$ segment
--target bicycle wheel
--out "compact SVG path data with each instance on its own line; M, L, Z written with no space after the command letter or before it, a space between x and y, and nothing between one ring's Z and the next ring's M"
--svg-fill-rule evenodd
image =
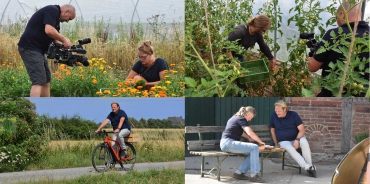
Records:
M120 163L123 170L127 171L132 170L136 161L136 152L132 144L130 143L125 142L127 154L128 156Z
M97 145L94 149L92 153L92 164L94 168L97 172L101 172L108 171L112 166L114 167L113 159L108 147L105 143L104 143Z

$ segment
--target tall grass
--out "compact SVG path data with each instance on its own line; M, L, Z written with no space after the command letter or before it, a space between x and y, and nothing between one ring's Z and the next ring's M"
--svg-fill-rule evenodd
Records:
M111 25L110 22L102 18L101 20L96 20L92 23L77 19L68 24L62 24L61 33L71 40L72 44L78 44L78 40L83 38L90 37L93 42L82 46L88 51L85 56L89 58L90 67L66 67L65 65L49 60L49 64L52 74L52 80L50 88L51 96L58 97L89 97L98 96L139 97L182 97L184 93L184 78L183 74L184 70L183 66L184 62L184 35L183 24L174 22L171 24L166 24L156 19L147 24L137 23L132 25L121 22L117 24ZM0 27L0 95L12 97L20 97L28 96L31 84L23 63L17 49L17 43L27 23L23 20L19 20L18 22L5 24ZM146 40L151 40L154 48L154 55L165 59L170 67L163 81L150 91L145 89L141 85L127 86L124 82L133 65L137 60L137 48Z
M179 63L184 61L184 24L175 22L171 24L165 24L157 19L147 24L137 23L132 25L121 22L113 25L107 20L103 18L99 20L95 19L92 23L77 18L69 23L63 23L61 26L61 33L68 38L74 44L78 44L78 40L83 38L90 37L93 42L84 45L85 49L89 52L85 55L89 58L105 58L109 65L116 63L120 70L125 71L129 71L136 60L137 50L138 46L142 44L146 40L151 40L154 48L154 55L165 58L168 63ZM11 62L18 66L22 64L17 50L17 43L27 23L23 20L19 19L16 23L9 22L0 27L0 57L2 60L0 63L6 62L7 63ZM58 68L52 63L52 71Z
M135 148L137 157L136 158L136 163L151 162L158 162L179 161L184 160L185 151L184 146L184 133L183 129L133 129L133 133L140 134L140 141L133 144ZM76 141L67 140L51 141L47 148L45 150L44 156L39 163L29 166L27 170L49 169L91 166L91 155L94 147L103 141L102 136L101 139L96 139Z

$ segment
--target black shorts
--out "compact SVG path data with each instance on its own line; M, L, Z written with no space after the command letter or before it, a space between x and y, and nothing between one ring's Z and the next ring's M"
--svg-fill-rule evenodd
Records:
M32 83L32 85L44 85L51 82L51 73L49 68L47 59L45 55L37 51L23 49L22 47L18 47L18 50L26 68L28 74Z

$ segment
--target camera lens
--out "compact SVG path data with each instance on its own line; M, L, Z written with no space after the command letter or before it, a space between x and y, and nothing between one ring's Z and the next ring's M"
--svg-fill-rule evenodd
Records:
M78 40L79 44L81 45L91 43L91 39L89 38L86 38Z

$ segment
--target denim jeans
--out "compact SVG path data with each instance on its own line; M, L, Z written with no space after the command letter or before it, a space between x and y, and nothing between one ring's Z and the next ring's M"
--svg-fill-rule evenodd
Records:
M241 165L239 166L238 170L243 173L247 173L249 169L251 173L255 174L260 172L259 153L259 149L258 145L251 143L242 142L227 138L223 138L220 142L220 147L222 151L226 152L244 154L249 154L245 159Z
M308 170L311 165L312 167L311 153L308 141L307 140L305 137L302 137L299 142L302 152L302 156L299 154L293 146L294 141L283 141L279 142L280 147L286 150L291 156L300 166L301 167L306 169L304 170Z
M124 137L128 136L131 133L130 130L126 129L121 129L119 133L114 133L112 138L120 143L121 149L125 150L126 148L124 141ZM115 144L115 142L112 142L112 146L116 149ZM117 140L117 136L118 134L118 138Z

